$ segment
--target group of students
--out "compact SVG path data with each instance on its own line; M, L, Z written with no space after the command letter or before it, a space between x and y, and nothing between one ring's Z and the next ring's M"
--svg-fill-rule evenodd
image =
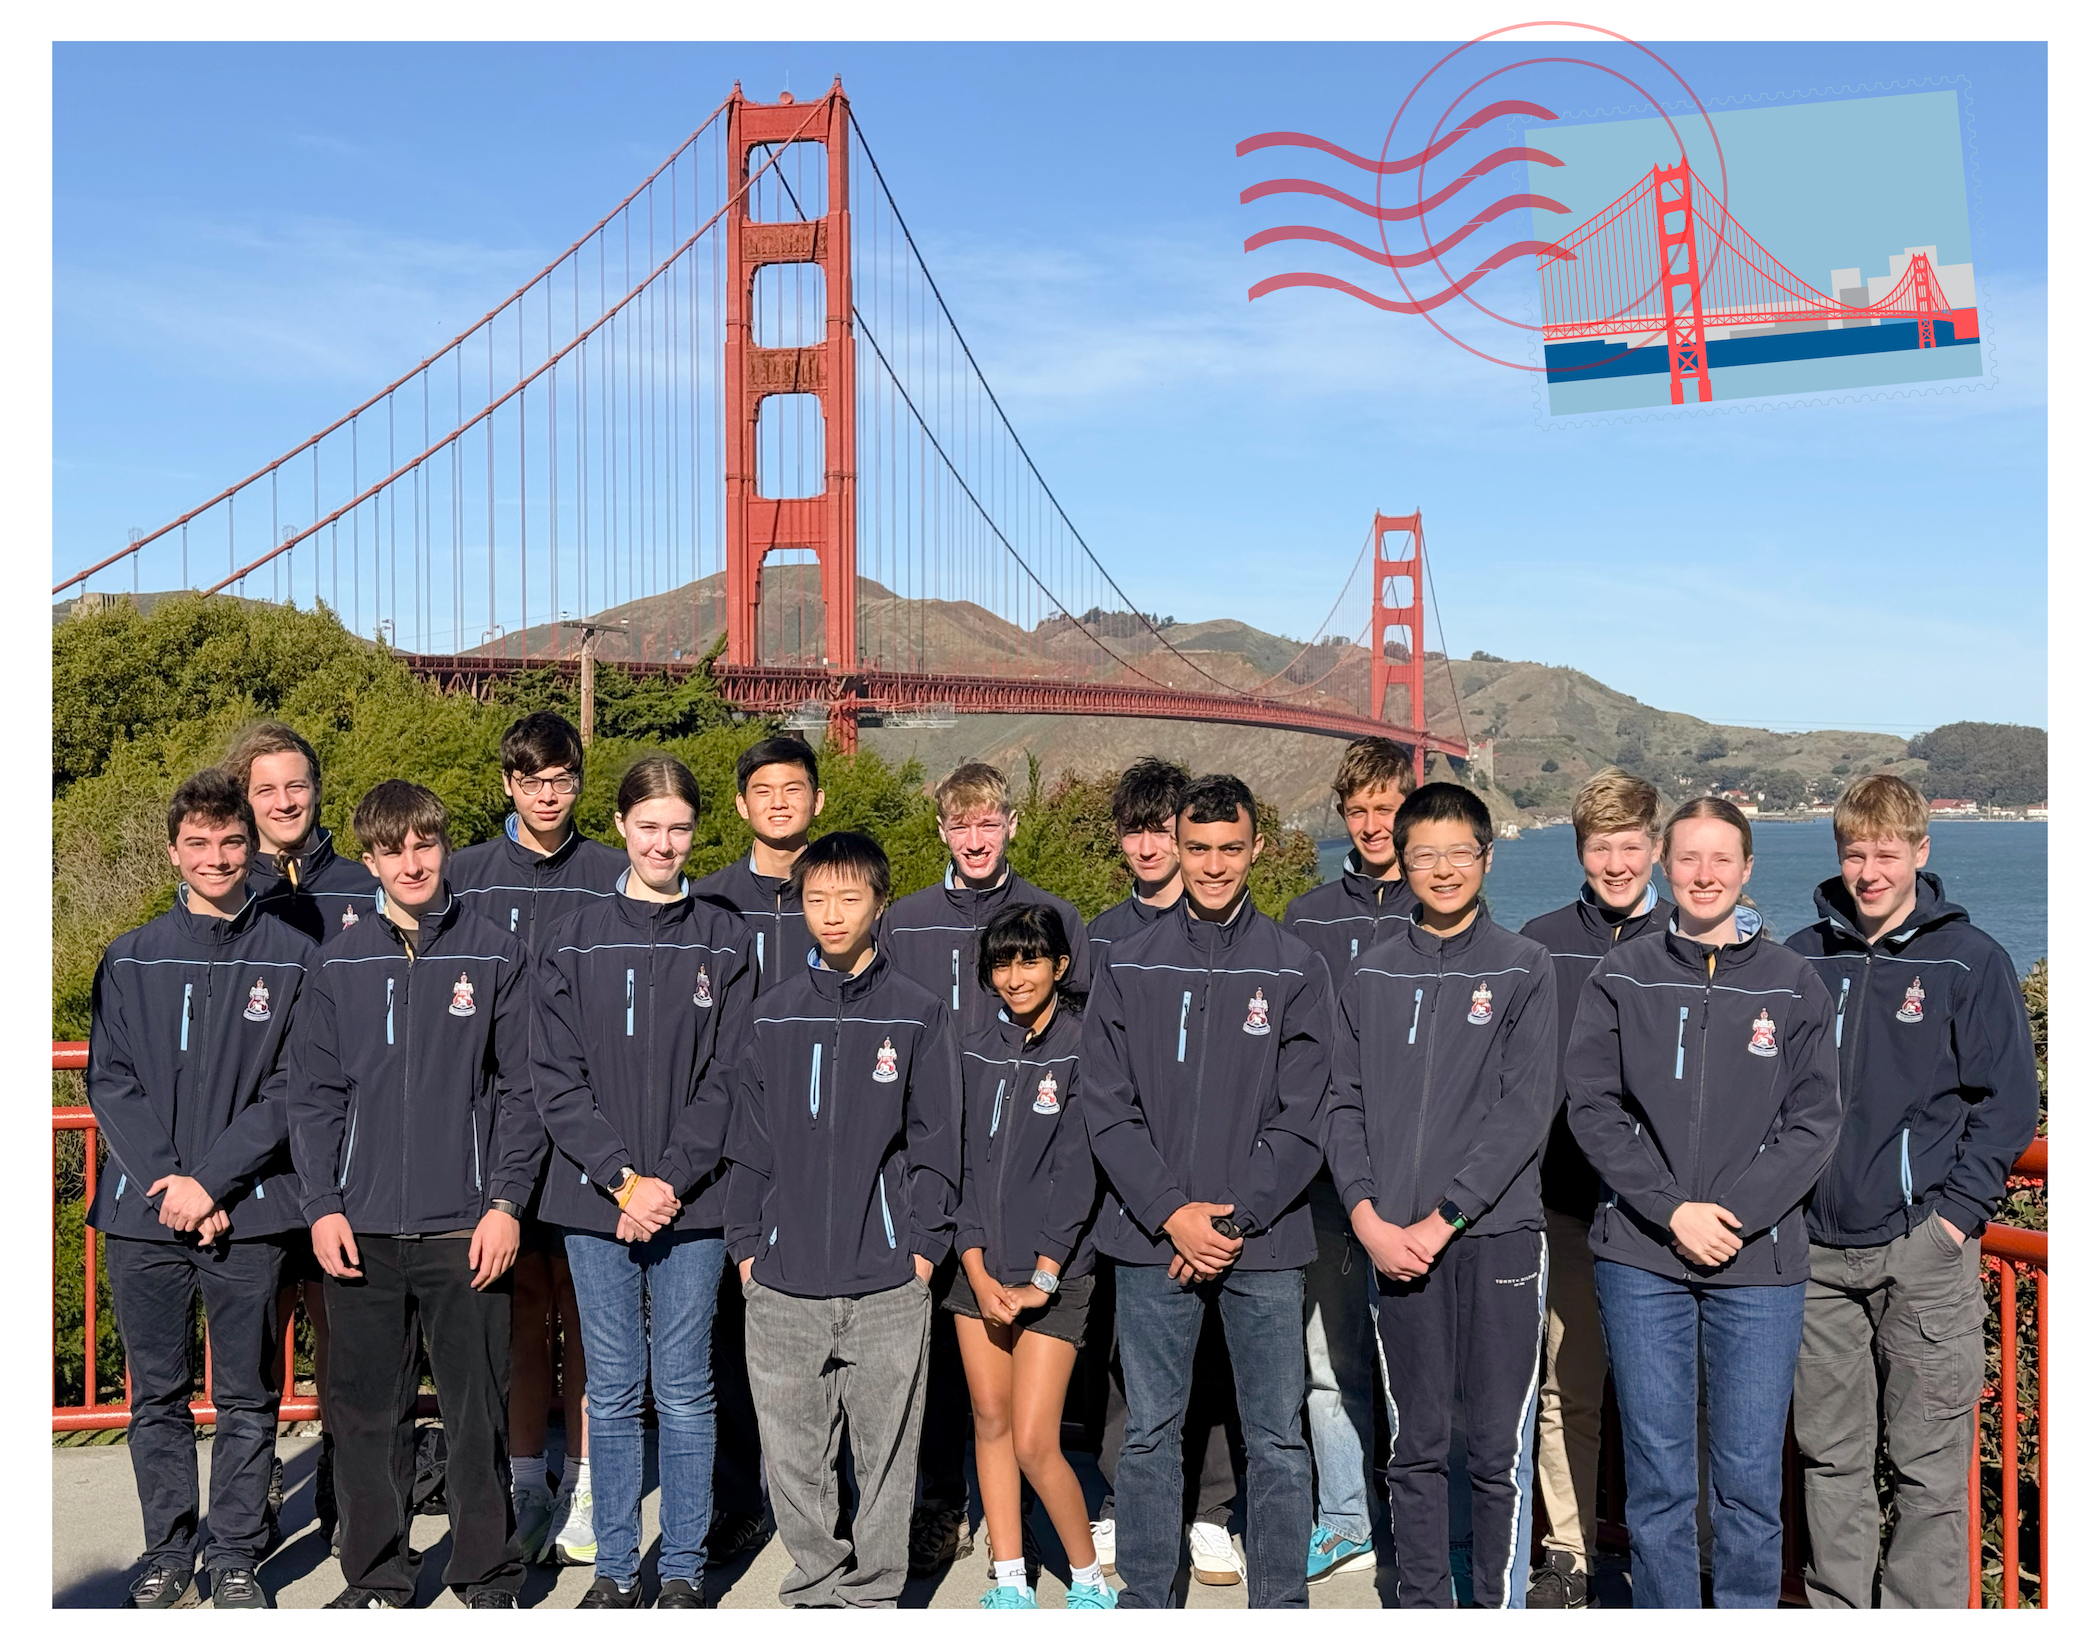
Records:
M1090 924L1006 862L1017 817L1003 774L969 762L936 787L945 876L895 903L881 845L852 830L811 836L824 802L815 755L799 739L760 739L736 767L750 854L701 882L686 879L701 791L677 760L644 757L618 786L619 854L574 830L584 751L565 720L536 712L503 738L504 835L453 854L441 800L403 780L377 785L354 810L363 868L336 857L318 819L319 762L292 729L262 723L169 802L173 909L112 943L96 977L87 1088L112 1159L94 1197L133 1388L130 1444L147 1534L133 1605L265 1606L255 1570L274 1540L273 1443L290 1291L307 1287L324 1424L320 1502L346 1582L332 1608L406 1607L416 1592L417 1394L426 1365L444 1421L449 1584L470 1607L512 1607L531 1559L593 1564L585 1608L640 1604L645 1412L657 1422L658 1608L702 1606L702 1569L780 1536L789 1606L894 1607L906 1581L970 1554L969 1445L990 1549L986 1608L1036 1608L1035 1503L1063 1547L1066 1608L1171 1607L1184 1552L1197 1582L1245 1581L1250 1607L1304 1607L1309 1584L1373 1564L1370 1463L1382 1421L1397 1603L1451 1606L1453 1528L1470 1526L1473 1605L1582 1607L1594 1568L1599 1422L1607 1367L1618 1395L1636 1605L1753 1607L1778 1600L1782 1446L1790 1403L1806 1481L1811 1601L1849 1607L1962 1604L1971 1413L1984 1373L1977 1239L2038 1119L2033 1047L2014 969L1929 873L1924 798L1892 775L1856 781L1835 810L1839 873L1817 889L1818 921L1779 945L1747 899L1752 827L1725 799L1695 798L1664 822L1653 786L1609 768L1577 795L1578 898L1511 933L1483 898L1495 837L1480 797L1452 783L1410 787L1406 752L1383 738L1347 747L1334 793L1352 847L1343 873L1269 920L1247 892L1263 843L1248 787L1146 759L1121 776L1112 805L1132 892ZM188 1336L203 1296L217 1417L201 1590ZM1062 1448L1062 1416L1083 1353L1104 1392L1098 1517ZM543 1461L558 1325L568 1454L557 1483ZM1896 1492L1885 1543L1875 1462L1885 1448ZM1546 1560L1527 1574L1535 1487ZM1243 1500L1244 1558L1223 1525Z

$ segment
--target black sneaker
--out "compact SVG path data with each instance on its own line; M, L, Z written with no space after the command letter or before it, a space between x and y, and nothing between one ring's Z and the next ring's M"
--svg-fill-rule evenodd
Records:
M741 1518L718 1518L711 1527L705 1545L708 1563L713 1566L725 1565L764 1547L776 1531L771 1521L762 1516L754 1515Z
M314 1477L314 1505L322 1537L328 1545L331 1556L340 1557L340 1543L338 1537L339 1514L334 1481L334 1441L331 1434L323 1432Z
M264 1542L263 1552L265 1556L276 1549L281 1539L281 1516L284 1503L284 1470L282 1458L273 1458L266 1502Z
M393 1601L378 1593L368 1589L349 1587L323 1607L329 1609L389 1609L397 1607Z
M271 1606L252 1569L235 1567L219 1571L212 1577L211 1598L214 1609L247 1608L267 1609Z
M494 1587L485 1587L472 1590L464 1598L465 1607L472 1609L492 1608L499 1609L519 1609L516 1592Z
M623 1590L610 1577L596 1577L575 1607L581 1609L603 1609L607 1608L628 1609L637 1607L639 1600L639 1583Z
M130 1587L127 1607L137 1609L191 1608L202 1601L192 1587L193 1574L190 1569L166 1565L153 1565Z
M1589 1605L1588 1579L1585 1571L1577 1566L1571 1554L1559 1551L1548 1551L1545 1563L1531 1569L1525 1604L1526 1609L1583 1609Z
M908 1573L915 1577L928 1576L974 1551L974 1539L962 1509L939 1504L924 1504L914 1508L911 1518L908 1542Z
M662 1582L654 1607L658 1609L706 1609L705 1597L692 1581L681 1578L672 1578Z

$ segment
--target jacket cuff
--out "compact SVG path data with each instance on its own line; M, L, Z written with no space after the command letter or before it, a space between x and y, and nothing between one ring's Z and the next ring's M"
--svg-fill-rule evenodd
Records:
M1353 1209L1361 1202L1372 1201L1375 1209L1376 1182L1368 1177L1347 1182L1338 1189L1338 1196L1346 1219L1353 1213Z
M1144 1232L1150 1237L1163 1233L1165 1220L1191 1200L1176 1187L1171 1186L1143 1207L1129 1211Z
M343 1196L340 1191L332 1190L302 1201L301 1212L307 1224L311 1226L320 1219L330 1215L339 1215L345 1212Z
M535 1184L534 1180L512 1177L491 1180L488 1190L488 1201L492 1202L498 1199L511 1202L523 1209L530 1205Z
M755 1259L762 1247L759 1234L751 1233L732 1238L728 1244L729 1253L733 1262L740 1264L745 1260Z
M1461 1183L1453 1183L1440 1201L1449 1201L1456 1205L1467 1224L1471 1225L1483 1217L1491 1205Z
M652 1177L664 1181L683 1202L687 1193L700 1176L692 1171L683 1153L667 1148L651 1172Z
M1965 1237L1977 1237L1988 1222L1992 1210L1979 1208L1972 1200L1944 1186L1934 1207L1933 1213L1947 1220L1961 1230Z
M1047 1257L1055 1262L1060 1277L1070 1263L1077 1246L1077 1239L1069 1240L1061 1233L1039 1233L1034 1252L1035 1256Z
M632 1156L622 1146L608 1153L587 1170L592 1184L602 1190L608 1187L615 1179L615 1171L623 1167L632 1166Z
M911 1253L924 1259L937 1268L947 1259L953 1247L946 1234L934 1236L915 1232L911 1240Z
M972 1248L984 1249L987 1245L985 1234L981 1226L959 1227L954 1236L953 1243L953 1251L959 1256L965 1251Z

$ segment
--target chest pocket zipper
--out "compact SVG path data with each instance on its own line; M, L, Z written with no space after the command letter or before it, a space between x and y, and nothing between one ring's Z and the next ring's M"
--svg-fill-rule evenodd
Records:
M882 1174L878 1170L878 1193L885 1235L889 1248L894 1250L896 1246L895 1232L886 1193L886 1182Z
M1849 977L1842 979L1840 996L1835 1013L1835 1046L1841 1049L1844 1029L1845 1007L1851 982Z
M1674 1079L1681 1081L1684 1073L1684 1035L1689 1013L1688 1006L1680 1006L1678 1017Z
M762 979L764 970L764 934L762 930L756 934L756 958L757 970Z
M1350 957L1352 961L1357 957L1358 953L1359 941L1357 937L1352 937L1350 947Z
M959 949L951 949L951 1010L959 1010Z
M182 1013L181 1017L179 1049L186 1052L189 1044L189 1031L192 1015L192 1004L193 984L186 983L184 989Z
M1909 1145L1911 1130L1907 1126L1901 1131L1900 1144L1900 1162L1901 1184L1906 1208L1913 1203L1913 1183L1910 1159Z
M512 907L510 914L509 932L516 934L520 912L518 907Z
M635 982L635 971L630 967L626 972L626 1035L631 1038L634 1034Z
M812 1121L818 1117L820 1105L822 1053L822 1043L813 1041L809 1081L809 1110Z
M1192 1000L1192 992L1184 990L1182 997L1177 1047L1177 1063L1185 1063L1186 1047L1186 1023Z
M394 1008L396 988L396 981L390 977L387 982L386 1005L386 1041L391 1047L395 1042Z
M1001 1078L995 1090L994 1108L988 1137L995 1140L1000 1122L1005 1079Z
M1424 995L1424 988L1416 988L1414 995L1414 1011L1407 1042L1412 1046L1416 1041L1420 1013Z

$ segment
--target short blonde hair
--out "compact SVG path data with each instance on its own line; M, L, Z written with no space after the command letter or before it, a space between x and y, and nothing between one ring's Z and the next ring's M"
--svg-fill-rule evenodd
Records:
M1915 848L1928 835L1930 812L1926 798L1918 788L1895 774L1874 774L1857 779L1848 786L1833 809L1833 832L1840 843L1848 839L1871 841L1898 836Z
M989 808L1005 813L1013 810L1009 781L1001 770L984 762L973 761L962 764L943 779L935 789L934 798L938 815L942 821L980 809Z
M1579 854L1590 837L1636 828L1655 838L1660 828L1660 796L1654 785L1618 766L1607 766L1593 773L1578 790L1573 803L1572 818Z

